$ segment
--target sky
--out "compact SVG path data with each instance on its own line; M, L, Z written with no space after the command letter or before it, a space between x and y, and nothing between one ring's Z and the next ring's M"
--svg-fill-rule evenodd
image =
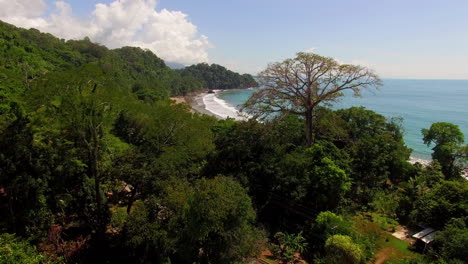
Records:
M238 72L256 74L271 63L294 57L298 51L307 51L334 58L343 63L358 64L372 68L383 78L442 79L468 79L468 0L287 0L232 0L228 1L210 0L0 0L0 20L19 26L28 28L33 27L66 39L78 39L88 36L94 41L112 48L124 46L138 46L150 50L167 61L176 62L186 65L202 62L218 63Z

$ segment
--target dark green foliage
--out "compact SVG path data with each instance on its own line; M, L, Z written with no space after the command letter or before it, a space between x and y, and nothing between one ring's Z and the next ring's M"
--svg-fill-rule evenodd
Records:
M454 218L445 225L444 229L436 234L435 243L434 247L435 247L443 258L454 262L457 261L466 261L468 258L468 252L466 249L468 245L468 230L466 214L464 218Z
M47 234L52 223L57 224L68 234L67 238L79 240L90 235L98 240L103 239L105 229L109 221L108 199L105 193L119 189L120 181L125 180L135 185L134 190L146 194L155 191L148 182L162 176L193 176L199 173L207 152L212 149L211 127L213 118L190 114L186 106L175 106L165 100L180 85L193 89L185 81L178 83L177 79L186 80L166 67L163 61L150 52L135 48L126 48L111 50L86 40L64 42L48 34L43 34L35 30L24 30L1 22L0 27L0 78L2 78L0 96L0 211L2 216L0 226L2 232L8 231L50 244ZM141 143L127 139L133 135L127 129L138 129L135 122L127 122L126 127L120 128L129 119L141 122L142 142L148 143L144 148ZM138 116L139 111L149 118L148 122ZM138 153L134 158L129 156Z
M435 228L441 228L452 218L458 218L468 215L468 209L466 206L468 203L468 183L465 179L458 181L442 181L431 189L425 190L418 197L414 205L413 217L416 223L423 222Z
M214 64L209 65L205 63L190 66L178 71L182 76L194 78L202 81L203 88L210 89L226 89L243 88L258 87L257 83L251 75L247 74L240 75L240 74L231 71L220 65Z
M422 129L423 139L424 143L428 145L434 144L432 158L439 161L442 166L442 170L448 179L455 178L460 176L461 168L456 162L458 157L457 154L462 147L461 145L464 141L464 136L457 125L443 122L439 122L431 125L430 129Z
M105 47L90 41L90 39L64 41L55 37L50 34L42 33L35 29L25 30L0 21L0 113L8 108L9 102L14 99L17 94L30 89L30 85L35 81L43 78L49 73L70 70L91 63L99 63L113 81L115 86L136 94L140 100L151 103L172 95L181 95L206 88L205 82L209 82L204 75L194 74L188 71L175 71L166 66L164 61L150 51L134 47L123 47L118 49L110 50ZM218 84L228 84L228 88L242 88L255 86L255 82L250 75L240 75L215 64L210 70L210 75L213 80L217 80Z
M410 222L410 213L414 210L415 202L418 198L423 195L426 191L440 183L444 178L440 165L437 161L434 161L424 168L420 165L416 165L413 172L414 176L407 181L399 183L398 194L400 198L398 201L399 205L395 213L396 213L399 219L405 223Z
M340 139L339 145L342 145L352 160L350 177L353 181L352 192L354 199L359 199L363 202L369 202L372 198L373 192L385 187L389 180L396 183L407 178L412 166L407 161L411 153L411 149L407 148L404 144L401 127L398 120L387 120L381 115L361 107L353 107L345 110L338 110L337 113L345 122L346 138Z
M339 203L344 194L350 189L351 183L346 172L349 168L346 154L342 152L333 145L325 142L321 144L315 144L305 150L298 151L285 155L279 166L282 168L278 175L279 186L277 188L285 194L289 193L286 197L294 203L298 203L308 208L311 213L334 209Z
M401 181L414 173L413 168L407 161L410 151L404 144L400 126L393 120L388 121L382 116L362 108L352 108L347 110L331 111L324 111L318 121L325 125L331 118L336 127L327 134L321 128L316 137L318 142L308 149L304 149L303 123L298 116L284 115L264 123L260 123L253 121L237 123L232 121L221 121L215 129L216 139L216 150L208 165L209 173L214 175L218 173L235 177L247 187L259 212L259 218L266 221L273 226L280 226L297 232L296 226L303 226L306 219L314 219L320 211L333 210L344 201L343 197L350 191L349 196L351 201L368 203L372 201L375 193L388 188L392 181L397 182Z
M299 259L298 254L303 253L307 247L307 243L301 233L297 234L286 234L279 232L274 235L274 242L271 246L271 250L273 254L278 261L283 264L290 264L299 263L300 257Z
M230 178L218 177L211 180L202 179L196 181L194 185L174 179L162 185L163 196L159 199L153 198L144 203L137 203L135 210L130 214L127 223L128 240L131 246L143 252L142 259L158 259L163 260L169 257L177 263L192 263L196 261L200 263L231 263L257 253L257 247L263 238L262 233L253 226L255 216L250 199L243 188Z
M264 227L271 234L277 233L275 251L283 262L293 261L294 254L308 248L302 255L308 259L354 263L370 259L383 229L397 225L396 220L411 224L423 222L441 230L432 253L450 262L464 261L463 249L466 243L467 181L453 177L454 168L466 158L466 147L461 147L462 139L453 124L438 123L425 132L425 143L435 143L433 163L426 167L407 163L411 151L404 144L399 119L388 119L363 107L335 111L324 107L314 109L313 144L306 144L304 118L293 114L281 114L264 122L224 120L194 113L184 104L175 104L167 98L171 95L183 95L202 89L246 88L257 85L252 76L236 74L218 65L200 64L176 71L169 69L164 62L150 51L131 47L110 50L87 39L65 41L33 29L25 30L0 22L0 216L0 263L48 263L49 259L28 244L40 245L40 251L56 253L70 263L234 263L245 262L266 248L265 233L256 227ZM5 233L14 233L19 237L28 238L27 242Z

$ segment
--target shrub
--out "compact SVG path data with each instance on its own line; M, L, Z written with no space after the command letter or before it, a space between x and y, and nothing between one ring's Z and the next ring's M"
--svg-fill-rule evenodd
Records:
M326 251L326 263L344 263L349 264L360 263L363 257L362 249L356 244L352 241L351 237L343 235L334 235L327 239L325 247Z

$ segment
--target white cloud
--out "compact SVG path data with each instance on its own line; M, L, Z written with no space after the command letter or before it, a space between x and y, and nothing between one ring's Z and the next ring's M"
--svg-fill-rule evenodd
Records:
M229 69L230 70L237 72L241 74L247 73L249 74L256 75L263 70L265 66L259 65L258 61L253 60L255 59L250 59L242 58L234 59L218 58L215 62Z
M47 23L45 19L40 16L47 10L47 6L44 0L25 0L21 1L11 0L0 0L0 19L13 24L23 27L34 27L43 26Z
M75 17L70 5L62 1L56 1L54 10L46 17L47 6L44 0L0 0L0 19L21 27L34 28L51 33L59 37L69 39L79 39L87 36L97 42L112 48L127 46L136 46L152 50L156 54L166 60L186 64L190 64L209 61L207 50L212 46L205 35L199 36L197 27L188 20L188 15L178 11L170 11L166 9L156 10L156 0L116 0L108 5L100 3L96 5L94 10L87 20Z

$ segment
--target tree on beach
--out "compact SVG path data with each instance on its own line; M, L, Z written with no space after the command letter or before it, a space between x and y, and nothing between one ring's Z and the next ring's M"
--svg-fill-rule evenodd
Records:
M254 93L243 106L243 110L259 118L264 118L273 113L290 113L304 117L306 128L306 140L308 147L314 142L312 134L316 109L320 105L329 105L337 101L340 97L344 96L345 91L352 91L354 96L360 96L362 89L380 86L382 82L377 75L371 70L365 67L356 65L342 64L331 58L325 57L311 53L299 52L295 58L285 60L281 62L270 64L264 71L259 74L259 81L261 89Z
M433 150L432 157L434 160L438 160L442 167L442 171L446 177L454 177L460 175L461 169L457 164L457 159L462 162L464 154L462 153L466 151L466 146L462 147L461 145L464 141L464 135L461 131L458 126L451 123L443 122L439 122L437 123L433 123L429 129L422 129L423 139L424 143L430 146L432 143L436 145L431 149Z

